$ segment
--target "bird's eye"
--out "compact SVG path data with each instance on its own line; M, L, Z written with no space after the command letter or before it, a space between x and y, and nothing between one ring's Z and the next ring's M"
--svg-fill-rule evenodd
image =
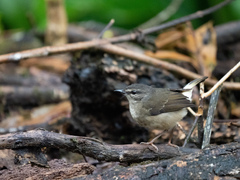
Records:
M136 94L138 92L136 90L132 90L131 93L132 94Z

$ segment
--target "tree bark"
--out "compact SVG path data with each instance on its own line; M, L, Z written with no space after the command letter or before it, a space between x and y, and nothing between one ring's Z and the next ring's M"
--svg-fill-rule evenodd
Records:
M240 143L231 143L223 145L207 148L199 152L181 156L177 157L171 159L158 161L147 164L142 165L136 164L135 166L127 167L118 166L114 168L109 169L101 174L91 175L86 176L78 179L86 179L84 180L97 179L99 180L104 179L114 179L114 177L118 177L118 179L159 179L163 180L178 179L190 180L197 179L240 179L240 164L239 160L240 156Z

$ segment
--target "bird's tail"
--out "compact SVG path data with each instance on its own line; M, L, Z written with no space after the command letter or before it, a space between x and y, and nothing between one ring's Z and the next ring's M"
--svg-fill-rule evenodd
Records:
M194 80L190 82L185 86L184 87L183 89L186 89L186 91L182 93L183 95L187 97L189 101L192 101L192 93L193 87L202 82L206 80L208 77L204 76L206 77L199 78Z
M199 78L194 80L190 82L186 85L185 85L183 89L191 89L198 84L206 80L208 77L204 76L206 77Z

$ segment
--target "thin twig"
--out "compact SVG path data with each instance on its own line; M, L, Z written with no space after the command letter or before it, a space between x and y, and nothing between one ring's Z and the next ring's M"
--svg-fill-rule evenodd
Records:
M176 13L176 12L179 8L183 1L184 0L172 0L170 4L163 10L155 16L146 22L145 22L138 27L140 29L141 29L153 26L159 24L160 24L168 19L174 14Z
M233 126L238 127L239 129L240 125L238 124L232 123L229 125Z
M193 108L187 107L188 111L194 116L196 117L197 116L201 116L202 114L195 113L192 109Z
M240 119L214 119L214 121L212 122L217 123L235 123L233 122L237 123L235 122L240 122Z
M235 71L240 67L240 60L233 68L228 71L228 73L223 76L211 89L207 92L203 94L202 93L202 98L205 98L209 96L222 84L223 84L224 80L225 82L227 78Z
M200 100L198 108L198 114L201 114L201 116L199 116L198 121L198 139L199 147L201 147L202 143L204 130L203 125L204 120L203 117L204 103L204 99L202 98L202 94L204 94L204 83L202 83L204 82L200 83Z
M193 132L197 124L199 116L196 116L193 124L188 134L185 139L184 143L182 147L185 147L189 140L191 136L191 135Z
M165 23L159 26L143 30L142 33L144 34L148 34L164 29L174 26L178 24L180 24L189 21L199 18L200 18L209 14L210 14L232 2L234 0L226 0L218 4L217 5L202 11L199 11L195 13L188 15L178 19Z
M109 23L107 25L100 33L97 37L97 39L101 39L103 35L115 22L114 18L113 20L112 18Z
M186 137L187 135L187 133L182 126L178 123L177 124L177 125L181 131L185 134Z
M68 44L61 46L47 46L39 48L28 50L21 51L13 53L6 54L4 55L0 55L0 63L10 62L13 61L17 61L34 57L43 57L56 54L71 52L91 48L95 46L97 46L107 44L109 43L109 41L105 39L97 39L89 41L69 44Z

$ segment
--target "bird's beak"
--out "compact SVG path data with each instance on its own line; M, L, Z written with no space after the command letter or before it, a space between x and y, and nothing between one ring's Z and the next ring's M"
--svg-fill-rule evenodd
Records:
M120 90L114 90L115 92L119 92L124 94L126 92L122 89L118 89Z

